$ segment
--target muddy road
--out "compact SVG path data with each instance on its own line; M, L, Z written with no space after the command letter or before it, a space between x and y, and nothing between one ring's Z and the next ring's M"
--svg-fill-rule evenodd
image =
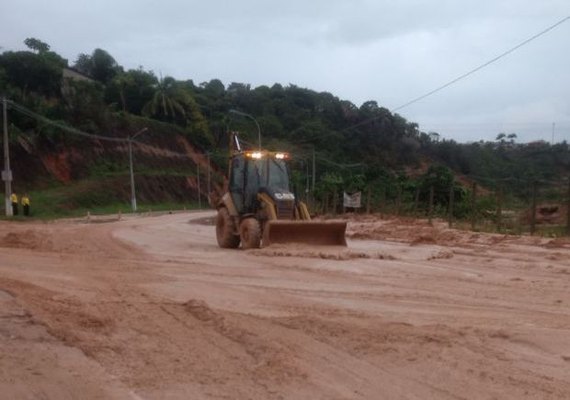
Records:
M215 242L211 211L135 218L104 224L70 222L42 223L0 223L0 398L12 399L570 399L570 241L558 239L510 238L498 235L471 234L413 221L356 218L349 223L349 248L276 247L246 251L219 249Z

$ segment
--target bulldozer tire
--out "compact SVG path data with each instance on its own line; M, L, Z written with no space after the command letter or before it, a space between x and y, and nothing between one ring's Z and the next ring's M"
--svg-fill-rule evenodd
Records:
M258 220L254 218L246 218L241 221L240 226L240 234L242 246L244 249L259 248L261 241L261 232L260 225Z
M234 223L226 207L223 207L218 210L216 221L216 236L218 244L221 248L238 248L240 241L240 237L234 234Z

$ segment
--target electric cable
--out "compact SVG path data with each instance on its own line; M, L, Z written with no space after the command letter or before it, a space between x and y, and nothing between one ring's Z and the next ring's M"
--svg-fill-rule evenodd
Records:
M409 106L434 94L464 79L510 54L522 47L554 29L569 20L570 20L570 16L567 16L559 21L515 46L486 62L455 78L448 82L422 95L412 99L390 110L393 113L401 109ZM347 127L335 132L343 132L368 124L385 116L376 116ZM329 132L328 133L311 138L311 141L317 138L328 136L333 133ZM306 143L309 141L303 141L302 143Z
M520 43L490 60L440 86L439 87L413 99L391 110L393 112L397 111L419 101L436 93L473 74L490 65L536 39L554 29L568 20L570 20L570 16L567 16L556 23Z
M128 142L128 138L119 138L100 135L87 133L72 127L58 123L32 111L10 100L7 101L11 108L29 117L33 118L46 124L54 126L59 128L70 133L94 139L96 139L117 142Z

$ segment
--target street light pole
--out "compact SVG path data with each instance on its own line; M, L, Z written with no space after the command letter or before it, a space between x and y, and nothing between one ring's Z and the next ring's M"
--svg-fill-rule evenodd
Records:
M258 141L259 151L261 151L261 135L260 126L257 120L251 115L234 109L230 109L229 112L238 115L246 117L254 121L257 127L258 133Z
M198 197L198 208L201 209L201 193L200 176L200 172L199 163L196 163L197 172L196 170L197 177L197 181Z
M210 156L210 152L207 152L207 162L208 166L207 175L207 192L208 198L209 198L211 190L211 171Z
M309 204L309 192L310 194L309 185L309 163L308 159L304 159L306 172L306 184L305 191L307 204Z
M9 217L13 215L10 197L12 193L11 185L12 175L10 168L9 145L8 129L7 120L7 100L4 96L2 99L3 113L3 136L4 158L4 170L2 173L2 178L5 182L5 215Z
M128 137L129 164L130 173L131 193L131 204L132 212L136 212L137 208L135 188L134 175L133 165L132 146L132 141L139 135L148 130L149 129L145 127L137 132L133 135Z
M312 187L313 195L315 190L316 176L316 164L315 149L313 145L312 154Z

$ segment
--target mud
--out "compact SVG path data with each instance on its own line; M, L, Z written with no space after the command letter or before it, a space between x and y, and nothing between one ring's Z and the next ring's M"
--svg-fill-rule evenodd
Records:
M570 399L570 241L565 238L550 239L481 234L448 229L444 223L359 216L349 217L349 248L294 246L279 246L256 250L221 250L216 245L211 211L144 217L123 216L122 220L103 224L0 222L0 397L14 399L448 399Z

